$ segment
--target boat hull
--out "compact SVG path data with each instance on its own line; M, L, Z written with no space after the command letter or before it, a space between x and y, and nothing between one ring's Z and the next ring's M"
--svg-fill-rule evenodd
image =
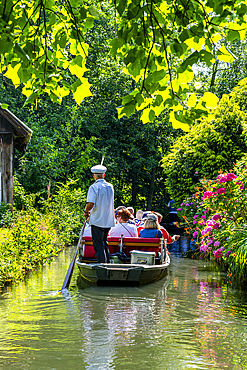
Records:
M77 259L76 263L79 269L79 275L78 282L80 285L80 281L87 282L88 284L107 285L128 285L133 286L140 285L144 285L152 283L163 278L167 275L170 262L170 260L168 253L164 264L156 265L130 264L109 264L105 263L101 264L97 263L83 263L78 260Z

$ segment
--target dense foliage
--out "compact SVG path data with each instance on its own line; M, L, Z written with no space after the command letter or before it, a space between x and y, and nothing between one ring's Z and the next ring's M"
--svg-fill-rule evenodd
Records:
M63 249L65 245L72 244L78 237L83 221L83 210L80 204L85 202L85 193L79 189L74 188L75 184L72 182L64 186L60 185L55 196L51 199L49 198L39 205L40 210L34 207L37 196L32 194L27 194L21 185L17 183L15 189L16 192L14 210L10 218L7 207L2 214L8 215L8 222L4 222L4 228L0 229L0 286L23 279L26 273L39 264L43 264L50 261Z
M241 81L231 94L223 96L210 122L204 120L193 127L188 134L178 139L173 146L170 154L164 158L163 163L165 171L167 175L167 185L170 193L175 200L179 203L195 192L195 187L200 185L200 179L204 178L208 179L216 177L219 171L228 171L232 169L237 160L241 158L247 151L246 131L247 117L246 105L247 101L247 79Z
M230 1L190 1L185 4L179 0L156 0L128 2L124 0L109 2L116 13L114 39L111 43L111 53L122 59L126 67L125 72L129 74L139 83L138 87L122 100L124 107L119 111L129 117L137 109L142 111L142 122L153 121L164 109L176 106L170 117L174 125L188 129L188 125L203 113L207 114L207 108L216 106L217 98L207 91L203 96L195 94L189 97L190 85L194 75L192 66L199 62L209 67L217 61L231 62L234 58L226 43L233 40L245 38L246 21L245 17L247 6L244 0ZM72 92L76 102L80 104L85 97L91 96L90 85L84 75L87 69L88 41L86 37L87 30L93 26L94 19L99 16L100 6L104 8L104 3L96 4L79 0L70 0L63 2L56 0L43 1L29 0L16 1L10 0L2 3L0 7L0 14L2 21L0 25L0 39L1 69L6 77L11 78L15 86L24 85L22 91L27 97L27 102L34 102L42 93L47 93L54 102L61 102L62 98ZM190 108L190 114L182 113L185 107Z
M121 103L122 97L133 90L135 83L128 75L122 72L123 65L107 54L109 47L109 43L114 34L114 27L110 13L109 17L106 8L106 14L95 21L94 27L87 31L86 38L89 45L89 56L87 60L87 70L86 75L92 86L93 96L84 100L80 106L76 106L70 96L64 98L60 105L56 103L51 104L48 96L44 96L34 107L29 105L22 107L24 100L19 90L13 89L10 82L4 79L1 88L1 102L9 104L9 109L34 131L26 154L16 153L16 170L20 182L30 194L40 192L42 196L46 196L49 183L51 195L56 193L56 182L66 183L69 179L77 180L77 186L86 190L92 181L90 171L90 166L100 162L103 154L105 155L105 163L108 169L107 179L115 185L116 205L125 204L144 209L155 209L163 213L169 197L165 188L163 171L160 164L160 160L167 152L175 137L182 134L181 130L173 130L171 125L168 121L168 112L164 111L154 123L143 125L137 112L129 118L125 117L119 120L116 109Z

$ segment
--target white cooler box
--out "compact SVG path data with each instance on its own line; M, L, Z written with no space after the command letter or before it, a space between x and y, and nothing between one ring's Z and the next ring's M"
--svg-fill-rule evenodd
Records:
M134 250L130 252L131 256L131 260L130 263L133 264L141 264L154 265L155 263L155 252L147 252L135 250Z

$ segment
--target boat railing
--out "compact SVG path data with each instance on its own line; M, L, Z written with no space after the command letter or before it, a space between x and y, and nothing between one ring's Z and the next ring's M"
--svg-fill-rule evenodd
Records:
M164 263L166 258L167 244L167 240L162 238L149 238L129 237L125 237L124 238L122 234L121 237L107 237L110 255L118 252L127 254L126 255L129 261L130 259L130 252L133 250L137 250L145 252L155 252L156 258L156 263ZM97 258L93 246L92 237L83 237L83 248L80 249L79 257L80 261L89 262L96 262Z

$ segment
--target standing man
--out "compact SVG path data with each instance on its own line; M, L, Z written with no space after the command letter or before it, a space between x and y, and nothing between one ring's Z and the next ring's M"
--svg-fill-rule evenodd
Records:
M90 216L89 221L89 225L91 225L93 245L97 258L99 263L109 263L109 253L107 241L107 236L110 228L115 226L114 207L114 189L112 185L104 180L105 174L107 168L101 165L97 165L91 168L95 182L89 188L87 196L87 203L84 212L84 216L86 217Z

